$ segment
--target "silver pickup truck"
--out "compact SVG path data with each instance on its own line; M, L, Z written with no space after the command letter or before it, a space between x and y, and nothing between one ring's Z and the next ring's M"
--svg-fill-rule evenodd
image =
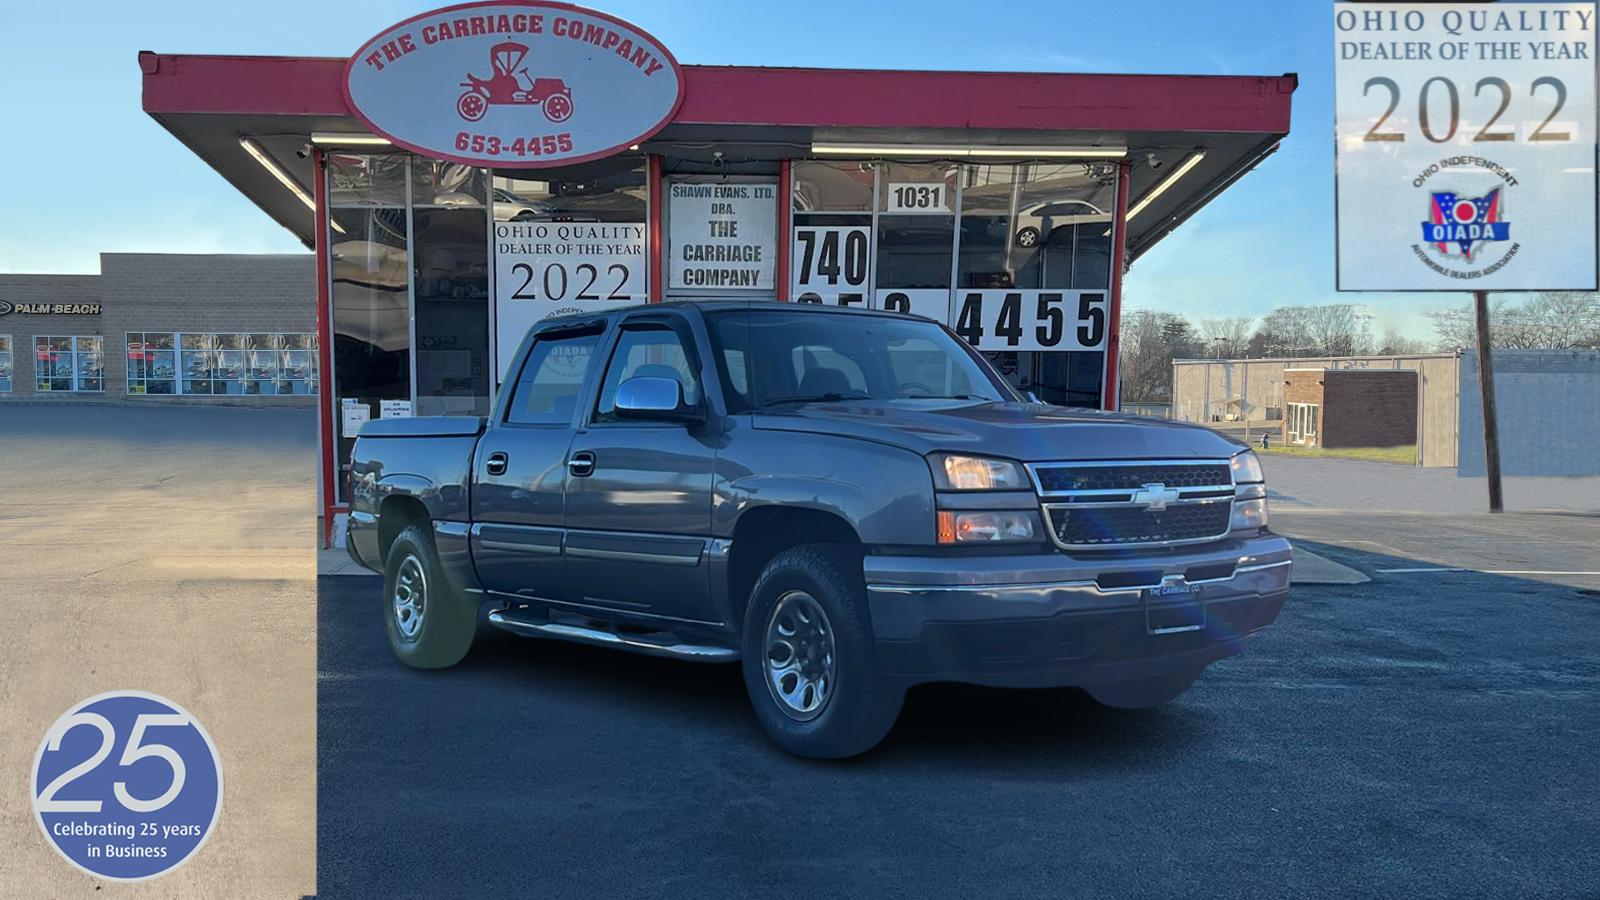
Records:
M1014 687L1077 686L1109 706L1144 707L1167 702L1279 613L1290 581L1291 545L1268 530L1266 491L1259 462L1248 448L1202 427L1045 405L1020 396L973 350L938 323L912 316L771 302L708 301L659 304L545 319L524 339L489 417L376 420L364 426L353 452L348 552L384 577L384 623L395 655L414 667L449 667L467 655L486 603L489 623L511 631L694 661L739 661L755 713L774 742L800 756L843 757L867 751L888 734L908 686L932 680Z

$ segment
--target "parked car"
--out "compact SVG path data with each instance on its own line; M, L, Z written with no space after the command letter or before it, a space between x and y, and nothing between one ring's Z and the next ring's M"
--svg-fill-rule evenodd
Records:
M365 425L354 447L347 546L354 560L384 574L383 623L398 659L421 668L451 666L468 654L484 603L491 624L516 632L693 661L739 661L756 717L780 747L810 757L845 757L874 747L890 730L909 685L938 680L1015 687L1078 686L1113 707L1146 707L1169 701L1278 614L1290 580L1290 545L1269 531L1262 469L1247 446L1195 425L1042 405L1020 396L972 349L936 321L891 313L764 302L707 301L658 304L545 319L524 339L489 417L379 419Z
M1018 211L1014 224L1016 230L1014 238L1017 247L1028 248L1036 246L1042 238L1047 238L1053 230L1069 225L1107 223L1111 221L1110 213L1085 200L1065 199L1043 201L1023 208Z

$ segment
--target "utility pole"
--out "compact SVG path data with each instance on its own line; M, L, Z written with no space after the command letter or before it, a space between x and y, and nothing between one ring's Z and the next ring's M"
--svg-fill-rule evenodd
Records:
M1479 378L1483 420L1486 469L1490 513L1501 513L1503 508L1500 460L1488 307L1488 295L1486 291L1475 291L1474 295Z

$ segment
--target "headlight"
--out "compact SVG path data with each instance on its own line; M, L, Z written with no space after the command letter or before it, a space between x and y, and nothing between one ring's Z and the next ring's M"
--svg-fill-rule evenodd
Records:
M1235 484L1264 482L1264 474L1258 457L1253 451L1245 450L1232 457L1231 463Z
M1236 490L1231 525L1232 530L1264 528L1268 522L1267 497L1263 471L1258 456L1252 451L1247 450L1233 456L1231 464Z
M1037 516L1033 511L988 511L978 512L942 510L937 512L937 539L940 544L981 543L1004 541L1035 541Z
M1007 460L951 454L934 454L928 458L936 487L941 490L1000 490L1023 489L1029 487L1026 474L1020 464Z

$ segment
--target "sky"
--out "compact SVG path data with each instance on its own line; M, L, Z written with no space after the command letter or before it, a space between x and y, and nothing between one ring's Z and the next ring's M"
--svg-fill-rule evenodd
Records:
M1466 295L1340 294L1334 291L1332 3L1321 0L1121 0L988 3L880 0L743 0L589 0L589 4L651 31L682 63L1002 71L1299 75L1290 133L1279 151L1134 263L1124 284L1125 306L1181 312L1193 321L1214 316L1258 316L1280 305L1356 302L1367 305L1377 335L1392 326L1408 336L1432 339L1426 310L1466 302ZM304 247L141 111L137 51L346 56L380 29L449 0L249 0L190 2L154 0L0 0L0 172L9 173L0 203L0 272L89 273L98 271L98 252L298 252Z

